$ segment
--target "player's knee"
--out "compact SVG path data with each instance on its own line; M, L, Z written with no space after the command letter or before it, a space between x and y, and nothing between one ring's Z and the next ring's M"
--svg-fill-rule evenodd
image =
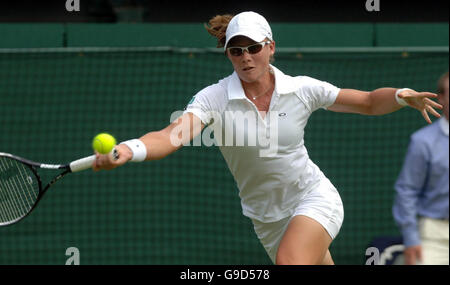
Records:
M296 256L289 251L282 248L278 250L276 257L276 264L279 265L295 265L312 264L300 256Z
M327 252L321 263L321 265L334 265L334 262L328 249Z
M280 248L277 253L276 258L276 264L279 265L318 265L322 264L323 258L320 258L311 252L304 252L303 254L299 254L299 252L297 252L283 248Z
M294 264L291 262L293 262L292 258L291 258L286 254L279 250L277 253L276 258L276 265L287 265Z

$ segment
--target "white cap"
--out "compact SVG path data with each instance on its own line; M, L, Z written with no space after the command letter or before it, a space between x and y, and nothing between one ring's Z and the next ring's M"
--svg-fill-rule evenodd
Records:
M226 40L224 48L225 50L230 39L234 37L239 35L247 37L257 42L261 42L266 38L272 39L272 32L270 27L267 21L264 17L257 13L253 12L243 12L234 16L229 23L226 32Z

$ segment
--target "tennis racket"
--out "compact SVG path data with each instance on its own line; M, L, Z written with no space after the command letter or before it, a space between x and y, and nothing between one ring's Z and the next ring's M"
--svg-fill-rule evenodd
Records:
M4 226L16 223L26 217L35 209L39 201L50 187L56 182L69 173L77 172L91 168L91 167L97 156L93 155L73 161L68 164L59 165L39 163L10 154L0 152L0 226ZM37 169L62 170L44 187L40 177L38 173ZM112 154L114 159L118 159L118 153L114 148Z

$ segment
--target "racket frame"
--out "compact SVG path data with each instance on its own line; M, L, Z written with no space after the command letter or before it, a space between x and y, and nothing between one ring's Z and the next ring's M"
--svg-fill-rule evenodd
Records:
M73 172L69 164L55 165L57 164L48 164L40 163L33 161L14 155L7 153L0 152L0 157L6 157L17 161L28 167L32 172L37 180L39 192L33 205L25 214L13 220L6 222L0 224L0 226L5 226L17 223L18 222L28 216L36 207L38 203L50 187L67 174ZM42 180L37 170L38 168L45 169L50 169L54 170L59 169L63 169L63 171L50 180L44 188L43 185ZM95 155L87 157L83 159L88 159L93 162Z

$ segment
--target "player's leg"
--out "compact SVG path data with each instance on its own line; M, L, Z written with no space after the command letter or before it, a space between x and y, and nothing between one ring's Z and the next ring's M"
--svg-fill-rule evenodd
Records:
M317 187L311 190L302 198L293 215L281 239L277 252L277 256L276 260L277 264L334 264L328 249L332 241L337 235L342 224L344 216L342 201L336 189L328 179L324 178Z
M305 264L310 264L319 265L324 262L332 262L328 249L331 243L332 239L326 230L320 223L309 217L301 215L299 215L292 218L278 248L276 259L276 264L294 264L298 265Z
M334 262L331 256L331 254L329 250L327 250L327 252L321 264L322 265L334 265Z

